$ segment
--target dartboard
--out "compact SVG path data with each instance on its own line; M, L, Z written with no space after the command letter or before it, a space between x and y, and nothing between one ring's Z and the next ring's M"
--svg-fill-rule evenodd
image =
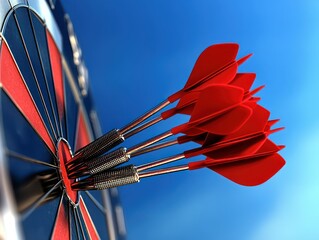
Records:
M1 173L0 190L0 237L11 239L17 238L36 239L121 239L125 233L121 212L116 189L101 192L73 191L70 186L74 180L68 180L65 165L72 157L75 152L99 136L100 130L97 115L94 109L88 83L88 75L76 37L73 31L72 23L59 2L39 0L19 1L2 0L0 6L0 22L1 26L0 45L0 129L1 133L0 146L0 169Z

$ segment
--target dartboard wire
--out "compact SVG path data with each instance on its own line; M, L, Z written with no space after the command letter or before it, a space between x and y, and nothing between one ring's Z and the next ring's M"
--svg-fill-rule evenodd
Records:
M40 113L39 109L38 109L36 104L29 89L23 76L20 70L16 61L9 45L4 36L0 32L0 38L7 47L13 60L21 78L23 81L25 88L27 91L39 116L46 130L53 144L55 142L49 132L45 123L44 122L43 118ZM25 119L27 123L29 123L32 128L33 128L35 132L48 149L48 150L54 154L57 152L57 148L54 144L55 149L54 153L47 145L43 139L42 136L40 136L36 130L30 123L24 114L22 109L14 103L10 96L6 91L7 90L3 89L0 85L0 87L3 91L8 97L13 104L19 111ZM55 157L56 158L57 158L56 154Z
M113 213L112 213L111 209L113 209L110 193L109 189L104 189L106 190L102 190L101 193L103 201L104 208L107 210L105 215L105 219L108 227L108 231L109 239L111 240L115 240L117 239L115 229L115 221L113 217Z
M77 219L75 207L71 206L71 204L69 204L72 210L73 215L72 213L74 224L75 222L76 231L77 235L77 239L80 239L80 233L78 221Z
M21 215L20 216L20 220L23 221L32 214L37 207L51 194L54 190L62 184L62 180L60 180L47 192L43 195L30 207L29 208L26 212Z
M69 228L70 236L70 240L72 240L73 231L72 230L72 208L71 203L68 203L67 206L68 212Z
M65 113L63 117L64 118L65 128L66 139L70 140L69 139L70 135L70 130L68 124L67 118L68 114L67 103L68 105L68 99L65 97L64 102L64 113ZM69 84L65 78L67 78L66 73L65 75L64 70L62 67L63 77L63 81L64 85L63 83L64 88L63 90L64 96L67 96L66 95L66 84ZM75 146L71 146L72 148ZM69 144L71 144L70 142ZM72 150L74 150L73 148ZM76 100L75 101L76 103ZM74 137L75 139L75 136Z
M75 82L75 79L66 60L62 54L62 63L63 69L66 75L66 78L68 82L74 97L74 98L78 104L79 108L79 112L81 109L85 124L88 131L88 134L91 142L93 139L93 135L92 130L89 126L88 121L89 123L88 114L85 107L81 97L80 94L80 92Z
M81 215L86 229L89 237L91 239L100 239L100 238L91 216L84 201L82 196L80 195L79 203L78 208L79 212Z
M100 204L98 200L88 191L85 191L86 194L96 206L104 215L106 213L106 209L101 205L103 204Z
M20 37L26 53L27 57L28 58L31 70L37 86L38 91L40 95L41 101L44 107L47 119L48 119L50 127L51 127L53 133L56 140L58 140L58 137L54 129L51 119L49 115L48 109L45 103L43 95L40 88L38 80L36 76L35 71L32 64L31 58L27 49L26 45L21 29L15 12L13 12L13 14L19 33Z
M83 238L86 239L82 223L81 221L79 212L77 207L75 208L74 208L76 213L76 217L77 217L80 228L82 235Z
M40 53L40 49L37 38L35 32L34 25L31 16L30 10L28 7L28 12L29 20L31 25L32 31L36 46L38 55L40 60L41 67L42 73L44 77L46 89L49 97L50 102L50 106L52 110L54 120L58 133L59 136L63 136L62 131L60 120L58 125L58 122L56 113L57 109L53 106L53 101L57 102L56 100L56 96L55 96L52 97L49 89L47 76L46 75L45 73L43 61ZM51 72L51 74L53 80L53 76ZM54 97L54 100L52 100L53 98ZM50 58L49 61L50 63ZM51 67L51 64L50 65ZM54 85L54 82L53 83Z
M75 153L78 149L77 150L78 136L80 128L80 120L81 110L79 107L77 115L76 128L74 141L73 145L74 143L73 147L74 145L74 151Z
M98 116L96 110L92 109L90 112L90 119L92 123L93 129L93 131L96 137L100 137L102 136L102 132L101 125L99 121Z
M77 148L77 142L78 138L77 137L80 131L80 129L81 125L80 127L81 116L83 120L85 125L85 130L87 130L88 135L90 143L92 140L92 135L90 135L89 128L87 122L87 120L84 115L83 109L82 109L80 105L79 108L77 115L77 119L76 128L75 136L76 136L74 140L75 141L74 144L75 147L74 152L75 152L81 148L82 147L84 146L80 146L79 149L75 149Z
M70 204L68 203L69 204L65 204L66 209L67 213L68 214L66 214L68 218L69 232L69 240L73 239L72 238L72 231L70 215L71 210L70 208ZM61 195L64 196L64 195L65 194Z
M63 191L60 198L58 206L56 213L56 216L54 220L54 224L52 229L52 233L51 236L53 235L53 231L54 232L57 225L57 221L59 216L59 212L62 210L59 208L64 207L63 203L64 197L64 189Z
M24 155L11 150L6 149L5 152L6 155L9 156L14 157L21 160L35 164L39 165L43 165L51 168L58 169L59 167L55 165L41 161L42 160L37 160L35 159Z

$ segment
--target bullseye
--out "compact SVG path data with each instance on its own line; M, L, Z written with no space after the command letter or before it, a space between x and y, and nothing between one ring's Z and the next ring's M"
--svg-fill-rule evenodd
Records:
M76 181L73 179L69 179L65 165L66 163L72 159L72 154L69 145L65 139L60 139L57 145L57 154L60 164L60 174L65 190L66 193L72 203L75 204L78 202L78 191L73 191L70 185Z

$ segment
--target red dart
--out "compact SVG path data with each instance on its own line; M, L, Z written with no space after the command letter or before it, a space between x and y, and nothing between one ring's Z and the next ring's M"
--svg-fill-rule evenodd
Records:
M235 76L238 67L251 57L252 54L250 54L236 61L233 61L223 68L222 68L218 71L217 71L213 74L201 80L201 85L196 87L197 90L199 90L208 86L212 84L229 84ZM213 79L213 81L210 80Z
M246 74L246 73L236 75L237 71L237 66L241 64L248 59L252 55L247 55L247 56L237 61L234 60L223 68L220 68L220 70L216 71L207 77L203 77L201 81L197 81L198 86L194 89L190 91L193 85L192 84L193 80L192 76L197 77L201 75L198 73L194 73L194 70L198 71L205 60L205 59L210 57L205 55L205 51L210 49L208 47L202 54L199 58L195 65L196 67L198 62L198 68L194 68L188 81L183 89L176 93L181 95L179 102L176 107L166 111L162 114L163 120L177 113L184 108L192 104L197 100L199 96L201 91L210 86L215 85L226 84L230 83L232 85L237 86L244 89L244 91L248 91L250 87L255 79L255 74L250 73ZM175 101L173 96L174 94L168 98L171 102ZM211 51L214 49L218 45L213 45ZM184 93L180 93L182 90Z
M276 132L280 131L284 129L283 127L270 130L270 128L267 122L267 124L264 130L261 129L260 131L250 133L245 135L244 134L240 135L239 133L237 137L237 131L236 134L232 134L224 136L215 136L217 135L207 133L206 135L201 137L201 142L200 144L204 146L210 145L213 143L216 145L225 145L225 144L234 142L238 141L242 141L264 135L267 136ZM185 137L187 136L181 136L186 139L183 141L185 141L189 140ZM202 139L206 136L205 140Z
M188 93L194 90L202 84L206 82L225 83L232 81L236 74L238 64L235 59L238 51L238 44L230 43L225 44L219 44L209 47L203 51L197 60L188 80L183 88L169 97L163 102L140 117L131 123L119 130L115 129L109 132L93 142L79 150L75 155L74 159L85 159L99 155L124 141L124 139L134 135L138 132L135 128L151 116L158 112L168 105L180 99ZM158 118L151 121L138 129L140 131L160 121L162 119ZM240 64L249 58L249 56L247 56L239 60ZM190 107L184 109L187 114L191 112Z
M217 107L225 101L218 102L218 98L221 96L225 97L223 90L218 94L219 89L223 89L223 87L227 87L226 83L228 83L230 78L233 79L236 73L230 73L231 77L225 75L218 75L211 79L205 84L201 85L194 90L184 93L176 106L164 112L158 117L124 134L124 138L128 138L145 129L161 121L171 117L177 114L183 114L192 115L194 107L202 93L204 91L208 92L208 97L206 99L207 103L212 101ZM234 88L241 89L246 93L244 97L246 99L252 98L251 96L253 95L264 87L260 87L249 93L247 88L255 78L254 79L255 74L247 74L247 76L243 75L243 73L234 83ZM231 69L227 69L227 71L221 72L228 74ZM213 98L217 94L216 98L209 101L209 97ZM219 80L217 76L222 76ZM225 90L229 95L229 90ZM207 88L209 88L212 90L207 91ZM219 108L223 108L222 104ZM235 64L237 66L235 61L234 65ZM235 90L232 91L235 92Z
M282 128L271 130L265 131L265 125L267 125L267 120L269 114L265 114L264 115L264 120L262 116L258 118L256 116L260 110L260 109L264 109L265 113L270 112L258 105L255 106L259 106L255 109L253 109L253 114L243 126L234 134L223 136L218 135L199 130L193 131L186 131L193 133L198 131L198 135L184 135L176 138L176 139L169 141L150 146L151 147L144 148L132 154L132 156L136 156L153 151L177 144L181 144L192 141L197 143L203 146L214 146L216 147L221 146L225 146L230 145L234 143L244 141L256 137L263 136L267 136L272 133L282 130ZM256 124L256 121L266 122L266 124L258 124L262 127L255 130L253 128L249 128L251 123ZM236 133L240 131L240 135ZM248 126L248 132L247 129L247 124Z
M169 131L168 131L142 143L128 149L117 150L97 158L94 158L86 163L78 160L68 165L69 176L72 178L76 178L90 173L91 172L101 171L116 166L121 163L128 161L131 155L140 150L164 139L168 137L179 133L186 132L195 127L207 132L220 135L225 134L229 134L242 126L251 115L252 111L248 106L239 104L243 97L243 90L239 89L240 88L224 85L216 85L216 86L208 88L203 95L206 99L207 96L206 91L212 91L216 92L216 90L223 91L223 94L236 94L236 98L221 98L226 100L227 104L222 101L216 101L227 110L224 110L220 107L209 109L202 108L202 111L206 111L206 113L209 117L197 110L198 105L196 103L194 111L202 117L197 117L193 122L191 117L189 122L173 128ZM83 164L93 169L86 170ZM199 103L203 100L201 95L198 101ZM217 94L215 96L221 96L223 95ZM116 152L120 150L120 154ZM229 99L233 99L230 102Z
M244 92L247 93L253 84L256 77L256 74L254 73L237 73L235 77L229 84L235 86L237 86L244 89Z
M213 160L208 158L205 163L205 166L227 178L239 184L247 186L253 186L258 185L266 181L279 171L283 167L285 163L284 159L278 154L275 153L283 148L283 146L277 146L269 140L260 148L258 152L250 156L244 156L237 158L224 159L221 164ZM190 170L197 169L199 165L192 163L188 164Z
M188 98L183 101L181 105L177 105L176 107L164 112L158 117L138 127L123 136L127 138L162 120L172 116L177 113L182 113L186 109L190 112L191 118L188 124L197 124L200 122L204 124L198 129L193 129L197 135L197 130L203 131L202 128L206 129L209 122L202 118L205 118L210 121L216 114L216 116L231 110L233 111L224 117L216 120L215 122L211 122L211 124L218 124L215 131L220 128L220 135L225 134L225 129L229 130L231 126L237 127L237 122L246 119L247 114L250 114L250 109L246 106L239 106L245 96L242 88L226 85L213 85L199 92L192 92L186 95ZM181 131L176 128L171 130L179 132L191 131L190 128L184 129ZM224 119L226 123L221 123L220 119ZM238 120L236 121L232 121L232 117ZM247 102L250 97L246 97ZM224 130L220 125L224 126Z
M196 91L200 91L210 86L219 84L222 85L230 85L237 86L244 89L245 93L246 92L249 90L253 83L255 79L256 75L253 73L238 73L234 76L235 75L232 75L232 79L229 83L229 77L220 76L220 79L222 80L217 81L216 80L216 76L213 80L215 81L208 81L202 84L196 88ZM222 81L223 78L224 82ZM226 82L225 80L226 78Z
M207 156L207 159L201 161L193 162L192 162L188 164L190 169L192 170L204 167L209 167L220 162L225 163L230 163L242 160L246 160L251 158L254 157L260 157L270 155L275 153L281 150L285 146L278 146L268 139L267 139L259 149L258 151L252 154L243 155L234 157L218 159L214 159L210 157L210 152L204 154Z
M240 105L244 105L243 109L238 109L233 111L232 114L228 114L229 118L228 116L229 123L220 121L217 118L216 121L220 123L219 124L223 125L224 128L228 128L228 134L231 131L236 131L236 128L232 130L229 129L233 124L235 124L239 123L240 118L236 118L237 116L235 115L237 111L237 115L238 114L247 112L247 107L251 109L252 109L257 105L257 101L259 101L259 98L255 98L251 97L250 99L246 98L245 102ZM203 122L205 123L199 126L201 127L194 127L190 128L185 131L182 132L189 137L200 135L206 132L210 132L209 136L213 136L212 132L215 132L215 134L223 135L227 135L226 134L225 132L221 132L222 130L223 129L216 124L215 128L219 129L219 133L208 126L209 125L214 125L213 121L209 122ZM238 106L234 105L229 107L229 109L231 109L236 107ZM234 123L232 120L232 118L236 119L238 122ZM237 126L238 128L242 125L235 125L235 127ZM217 135L217 139L221 138ZM207 126L209 129L211 130L207 130ZM227 112L227 109L224 111Z
M244 96L243 89L237 87L225 85L216 85L206 88L201 94L191 115L190 121L186 124L172 128L171 132L174 134L181 133L185 133L190 134L190 130L195 127L198 131L214 133L220 135L226 135L237 130L245 123L252 113L251 108L242 104L243 96ZM196 132L195 135L197 135L201 132ZM208 104L211 100L212 104Z
M223 143L221 142L233 141L240 138L244 138L248 136L252 136L259 133L264 132L265 129L267 125L268 119L270 115L270 112L266 109L259 105L257 105L253 110L252 114L245 124L237 131L224 137L220 142ZM207 136L207 140L209 140L209 136Z
M190 115L196 102L200 95L202 91L211 86L218 85L222 85L228 83L230 78L232 79L230 85L241 88L248 94L249 89L253 82L255 78L255 74L251 73L236 74L235 78L233 79L233 75L226 71L222 73L230 74L232 76L222 76L221 79L223 80L218 80L216 77L208 81L207 84L203 84L198 87L194 90L186 93L181 97L178 103L174 108L167 110L161 114L162 119L166 119L178 113L181 113ZM254 94L258 91L253 91L249 96ZM262 88L258 88L259 91ZM221 81L224 80L224 82Z
M242 106L238 106L233 109L225 112L220 109L221 108L213 109L221 115L212 114L212 119L211 119L202 123L198 122L197 129L204 128L200 131L208 132L215 135L217 134L230 133L230 131L233 131L234 124L237 124L235 128L239 128L245 123L241 122L242 118L238 117L238 112L237 110L241 111ZM132 157L151 151L152 151L178 143L177 141L172 141L164 143L147 148L146 147L155 143L156 142L174 134L173 128L170 133L164 133L164 134L147 141L132 148L122 153L129 157L124 157L125 161ZM253 151L250 149L257 149L265 140L267 136L261 136L258 138L249 140L255 144L249 148L245 146L246 151ZM231 90L238 89L236 88L218 85L218 87L211 87L211 89L227 89ZM220 145L210 146L209 151L220 148L226 146L224 145L218 144ZM182 124L184 125L178 126L178 127L181 132L183 128L187 131L187 124ZM196 141L203 141L205 136L201 135ZM241 141L238 140L233 142L231 144L243 142L247 139L241 139ZM102 161L101 159L105 158L104 156L93 161ZM227 109L230 108L226 105L222 105ZM186 153L186 157L190 157L191 155L187 156L188 152L184 152ZM245 104L252 105L249 101ZM249 116L245 116L245 121L246 121ZM75 175L70 174L78 177L81 176L77 174ZM196 155L204 153L202 151ZM70 168L70 170L74 172L74 169ZM78 174L85 174L83 172ZM231 102L231 106L232 104L235 102ZM236 121L232 120L236 118ZM255 103L253 106L256 107ZM244 107L248 108L251 111L247 106ZM100 165L105 163L101 163ZM196 140L196 138L193 139Z
M200 134L191 136L185 135L179 137L173 140L165 142L145 148L137 152L133 153L131 157L136 156L160 149L177 144L181 144L192 141L197 143L205 147L211 147L217 149L223 148L229 146L229 150L224 149L222 150L216 151L216 153L225 151L227 153L233 152L236 148L235 149L235 145L250 140L255 142L254 146L250 146L250 148L246 148L246 151L250 151L253 152L252 148L253 149L257 150L262 143L262 139L264 140L271 134L279 131L285 128L279 128L271 130L269 125L273 126L272 125L279 120L273 120L269 121L267 120L270 114L269 111L259 105L257 105L253 110L253 114L243 126L237 131L233 134L222 136L212 134L205 132L201 132ZM255 138L256 139L260 139L260 141L256 142ZM238 145L242 148L245 147L242 145Z
M186 114L189 115L191 114L195 104L200 95L201 91L210 86L215 85L216 85L216 81L212 81L206 85L204 84L197 88L196 91L192 91L186 94L180 99L178 103L175 107L164 112L161 115L163 119L166 119L178 113ZM239 87L243 89L246 94L248 94L249 90L253 83L255 79L256 75L253 73L237 73L234 79L229 83L230 85Z
M211 84L219 84L221 83L226 84L230 82L235 77L237 70L237 63L235 59L238 51L238 44L229 43L227 44L221 44L213 45L204 50L198 58L190 75L188 80L183 88L177 92L168 97L166 101L165 101L157 107L152 110L133 122L129 124L125 127L121 129L121 133L125 133L132 129L138 125L152 115L159 111L165 107L169 104L179 100L181 101L178 108L181 108L181 105L184 105L183 102L189 102L190 97L188 94L193 91L197 91L198 89L203 83L208 82Z
M128 149L122 148L119 149L97 158L93 159L89 161L81 162L76 162L72 165L68 165L69 175L70 178L77 178L81 176L98 172L102 171L128 161L133 154L144 148L162 140L168 137L176 134L188 129L190 127L187 123L171 129L171 130L159 135L144 142ZM206 123L209 123L211 121L218 125L218 121L223 121L223 117L228 118L231 116L236 117L237 121L241 117L237 124L243 125L243 117L246 119L249 118L249 115L244 116L239 116L232 111L230 111L222 115L222 117L214 116L212 119L205 119ZM209 124L205 128L210 131L214 131L213 134L218 134L221 132L213 126L208 126ZM229 129L225 127L222 129L225 133L229 130L233 131L236 121L232 121L232 124ZM92 169L86 169L86 167L83 168L83 164L89 168L92 166ZM247 114L251 114L251 110L250 112ZM214 119L217 118L217 121ZM235 126L238 127L240 128L240 126ZM200 122L197 123L200 124Z
M227 164L224 164L208 167L212 170L227 178L232 181L241 185L248 186L254 186L259 185L263 183L269 179L274 175L285 165L285 161L280 155L276 153L271 155L259 157L252 158L245 161L231 163Z
M281 130L284 128L273 129L275 130L270 130L270 127L277 122L279 121L277 120L268 121L269 115L270 117L270 112L266 109L259 105L258 105L253 109L253 113L251 116L247 121L239 130L232 134L227 135L220 139L219 144L223 144L229 142L237 141L240 139L246 139L265 134L268 136L270 134ZM217 137L212 134L208 134L206 137L205 143L202 145L208 145L211 143L211 139L215 139Z
M217 75L224 70L228 68L236 63L237 64L235 59L238 52L239 46L238 44L228 43L230 44L219 44L213 45L205 49L198 58L190 75L184 87L179 91L172 95L168 98L171 103L179 99L181 95L187 91L194 88L199 85ZM232 79L228 80L231 81Z
M266 144L267 139L266 135L262 137L257 137L253 139L243 140L244 141L230 143L223 145L214 145L207 147L201 147L185 151L183 153L169 157L149 163L143 165L138 167L139 171L143 171L152 168L157 167L169 163L174 162L181 159L194 157L200 155L206 155L209 159L213 159L216 162L226 161L230 161L234 159L242 158L246 158L246 157L256 153ZM278 151L277 145L271 151ZM264 155L266 150L261 150ZM137 156L133 154L131 157ZM267 155L270 150L268 149ZM203 164L202 162L197 164Z
M77 190L104 189L139 182L141 178L188 170L194 170L205 167L218 173L232 181L245 186L253 186L261 184L268 180L280 170L284 166L285 162L283 158L277 153L283 146L277 146L268 140L263 145L255 154L234 157L217 160L209 157L206 160L188 163L188 164L169 168L143 172L147 169L161 165L161 164L149 164L136 167L131 165L92 176L83 180L76 182L71 187ZM165 164L171 162L162 160L162 164ZM178 154L174 161L181 159Z
M189 150L185 152L184 153L187 158L188 158L202 154L205 155L209 154L210 157L216 159L222 159L241 156L244 156L248 154L252 154L257 152L263 145L267 140L268 140L266 135L260 135L262 136L257 136L253 138L247 139L243 139L222 144L214 144L210 146L203 146L203 147L199 149Z
M207 121L197 122L197 124L196 129L203 130L201 131L211 132L212 134L221 135L226 135L234 132L241 128L241 127L247 120L251 114L252 113L252 109L247 106L243 104L236 107L221 115L214 117L214 118ZM233 120L236 119L236 121ZM192 122L189 123L192 124Z
M214 85L216 86L211 86L202 91L200 97L197 102L196 107L193 112L190 121L192 122L201 121L204 117L208 118L212 114L217 115L230 109L242 102L244 96L244 92L242 88L232 86L224 85ZM210 115L207 115L208 112Z
M86 162L81 162L68 166L70 177L77 178L86 175L92 175L73 183L72 188L79 190L102 189L138 182L142 178L186 170L194 170L206 167L239 184L247 186L253 186L263 183L273 176L285 163L284 159L277 153L284 146L278 146L268 139L269 135L284 128L270 129L278 120L269 120L270 112L256 103L261 99L253 96L265 86L250 90L256 77L255 73L237 73L238 66L245 62L251 55L246 56L236 61L236 57L238 50L238 44L221 44L209 47L201 54L196 62L187 82L183 88L169 97L162 103L122 129L117 131L123 134L123 138L127 138L163 120L178 114L185 114L190 115L189 121L170 130L128 149L122 148ZM176 144L184 143L191 141L198 143L201 147L185 151L181 154L176 155L136 167L132 165L105 171L127 161L132 157ZM146 170L186 158L194 157L199 155L206 155L206 160L190 162L186 165L178 166L150 171ZM179 99L176 106L161 113L160 116L148 122L142 123L148 118ZM155 144L158 142L169 137L181 133L186 134L171 141Z
M195 106L189 122L173 128L168 133L164 133L165 138L169 136L184 132L190 131L191 129L196 127L203 131L221 135L230 133L239 128L249 117L251 113L251 109L245 105L240 105L244 95L242 89L237 87L225 85L216 85L203 90ZM145 147L150 145L163 139L162 134L154 139L140 145ZM67 166L71 169L69 166L81 164L84 160L81 158L76 158L72 161L68 162ZM215 107L205 108L203 102L211 100ZM139 131L146 126L144 125L132 131L132 132ZM194 114L197 114L194 122L192 118ZM157 121L156 118L154 122L153 120L148 124L152 124ZM232 120L236 118L236 122ZM142 148L138 146L138 150Z

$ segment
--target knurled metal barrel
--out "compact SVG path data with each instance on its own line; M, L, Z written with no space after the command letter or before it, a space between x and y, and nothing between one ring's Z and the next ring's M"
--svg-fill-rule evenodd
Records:
M128 161L130 157L126 152L126 148L120 148L116 150L101 156L94 159L90 159L87 163L88 169L90 173L91 174L95 174L114 167Z
M113 129L107 133L77 151L75 155L79 155L80 156L82 160L98 156L107 151L113 148L118 145L124 141L124 137L123 136L118 129Z
M112 170L103 172L92 176L94 184L94 187L98 190L102 190L107 188L111 188L120 186L139 182L139 178L137 170L134 166L135 165L130 165L128 166L127 166Z

